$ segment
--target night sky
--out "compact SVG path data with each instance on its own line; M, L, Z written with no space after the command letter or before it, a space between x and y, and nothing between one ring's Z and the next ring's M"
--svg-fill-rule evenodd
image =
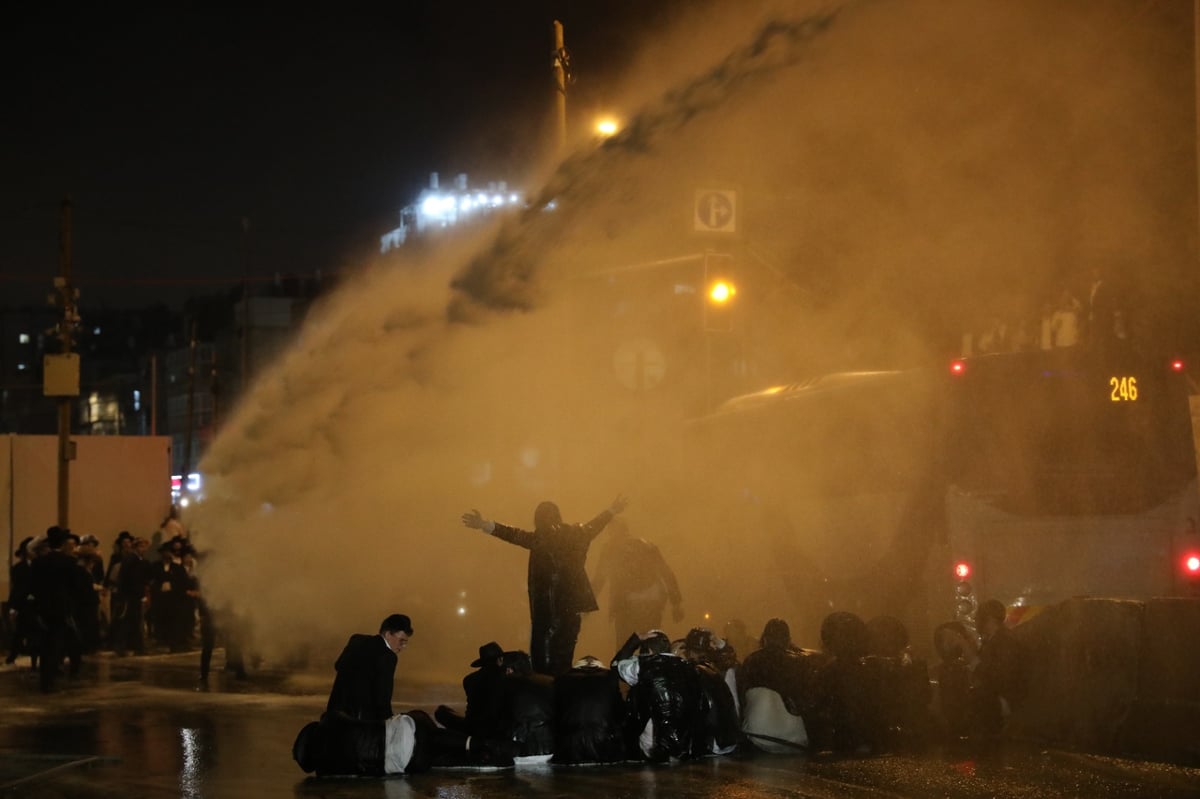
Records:
M403 0L320 11L291 4L267 10L221 10L195 4L131 13L20 12L6 20L2 37L5 113L0 190L0 305L40 304L59 265L60 204L68 194L73 202L73 270L83 303L119 307L225 291L248 269L252 279L334 272L371 248L436 170L446 179L464 171L474 184L498 179L518 184L534 166L551 133L553 90L550 52L553 19L563 21L577 79L569 92L571 124L578 125L605 101L605 84L619 73L644 39L686 4L629 0L524 0L514 3Z

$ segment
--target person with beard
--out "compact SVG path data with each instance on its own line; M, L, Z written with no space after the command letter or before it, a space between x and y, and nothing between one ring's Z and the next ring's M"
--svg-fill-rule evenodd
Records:
M552 502L542 502L535 510L533 532L483 519L478 509L462 514L462 522L466 527L480 530L501 540L529 550L527 581L531 621L530 654L535 671L553 676L567 671L574 660L574 649L581 625L581 614L599 609L584 567L590 544L612 519L626 507L627 500L619 495L609 507L585 524L568 524L563 522L558 506Z
M190 587L190 579L182 562L183 550L182 542L177 538L160 545L160 562L151 568L150 595L150 606L155 637L160 645L165 645L171 653L182 652L187 648L191 632L191 621L188 617L189 609L194 607L187 592Z

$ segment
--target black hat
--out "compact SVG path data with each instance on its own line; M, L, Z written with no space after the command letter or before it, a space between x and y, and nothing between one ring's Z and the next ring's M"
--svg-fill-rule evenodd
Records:
M120 544L123 540L134 540L134 536L126 530L122 530L118 535L116 539L116 543Z
M505 652L497 642L491 641L479 648L479 657L469 665L474 668L478 668L486 664L494 665L497 660L504 657Z
M47 529L46 539L47 545L52 549L59 549L66 541L70 532L58 526L53 526Z
M397 632L401 631L410 636L413 636L413 629L410 618L406 615L402 614L391 614L382 621L380 628L380 633L387 632Z

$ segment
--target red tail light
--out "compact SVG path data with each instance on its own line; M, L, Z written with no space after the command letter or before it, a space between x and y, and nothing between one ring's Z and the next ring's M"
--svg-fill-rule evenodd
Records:
M954 573L957 578L961 580L966 580L971 574L971 568L969 564L965 562L957 562L954 567Z
M1184 362L1180 359L1174 359L1171 363L1171 367L1172 371L1176 372L1180 372L1184 371L1185 367Z
M966 362L960 359L956 359L951 362L949 366L949 370L952 375L958 376L964 374L966 370Z

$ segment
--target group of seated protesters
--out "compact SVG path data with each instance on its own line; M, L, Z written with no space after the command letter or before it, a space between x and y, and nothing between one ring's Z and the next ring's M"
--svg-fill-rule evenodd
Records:
M569 671L555 676L534 673L527 652L505 650L496 642L485 643L464 682L465 713L442 704L432 716L418 710L371 722L326 716L302 730L293 753L306 773L375 775L410 773L438 767L505 767L524 762L583 765L638 761L658 763L729 754L737 751L775 753L828 751L857 754L893 751L924 743L941 728L927 664L910 656L907 630L897 618L883 615L866 622L851 612L834 612L821 625L821 650L795 647L786 621L776 618L766 622L757 649L740 659L731 645L706 628L695 628L676 642L659 629L631 636L607 664L590 655L577 660Z

